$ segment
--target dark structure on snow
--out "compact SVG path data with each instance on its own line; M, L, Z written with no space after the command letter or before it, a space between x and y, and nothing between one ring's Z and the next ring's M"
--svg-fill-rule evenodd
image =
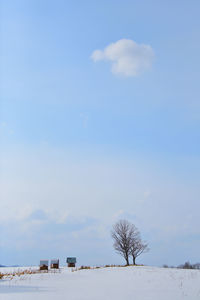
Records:
M50 263L50 268L53 269L59 269L59 259L52 259Z
M48 264L49 264L48 260L40 260L40 270L48 270Z
M67 261L68 267L75 267L76 261L76 257L68 257L66 263Z

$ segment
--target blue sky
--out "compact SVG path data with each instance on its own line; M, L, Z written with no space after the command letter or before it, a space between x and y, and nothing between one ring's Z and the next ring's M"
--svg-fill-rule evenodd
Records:
M135 224L149 243L151 251L138 260L143 263L155 265L182 263L187 260L194 262L199 261L200 233L199 209L200 151L200 104L199 100L200 38L199 1L116 1L31 1L0 1L0 36L1 42L0 57L0 151L1 155L0 248L0 264L37 264L40 258L64 257L75 254L81 264L121 263L122 259L114 253L110 236L111 227L119 218L126 218Z

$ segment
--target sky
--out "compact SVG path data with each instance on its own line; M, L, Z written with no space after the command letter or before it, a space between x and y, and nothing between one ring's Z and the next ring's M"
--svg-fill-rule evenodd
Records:
M176 265L189 261L193 263L199 261L200 235L200 141L200 88L199 81L200 59L200 21L199 16L200 4L198 0L185 1L127 0L76 1L52 0L0 0L0 184L0 264L11 265L37 265L40 259L60 258L63 265L67 256L76 256L79 264L101 265L115 263L123 263L123 259L115 253L110 233L113 225L120 219L127 219L139 228L143 240L148 242L150 251L138 258L138 263L159 266L165 264Z

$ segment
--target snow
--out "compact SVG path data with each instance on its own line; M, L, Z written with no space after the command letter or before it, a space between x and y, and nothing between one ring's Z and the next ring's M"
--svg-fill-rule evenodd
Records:
M46 300L56 299L85 300L129 300L133 299L140 300L184 300L182 299L196 300L200 299L200 270L186 270L138 266L136 267L106 268L83 270L72 272L70 268L63 268L59 271L51 272L47 273L27 274L20 276L5 276L3 280L0 280L0 300L14 300L12 299L27 300L41 299ZM0 268L1 273L17 272L28 268ZM37 270L34 266L31 270Z

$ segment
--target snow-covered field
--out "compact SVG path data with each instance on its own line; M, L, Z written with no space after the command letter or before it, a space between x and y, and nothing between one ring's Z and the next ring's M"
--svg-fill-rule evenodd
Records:
M55 273L27 274L20 276L16 276L12 279L4 277L0 282L0 300L11 300L15 299L24 300L41 300L61 299L80 300L129 300L133 299L138 300L181 300L185 299L194 300L200 300L200 270L191 270L169 269L150 267L138 267L107 268L86 270L81 270L73 272L67 268L62 268L60 272ZM15 268L10 269L4 268L0 268L1 273L20 270Z

